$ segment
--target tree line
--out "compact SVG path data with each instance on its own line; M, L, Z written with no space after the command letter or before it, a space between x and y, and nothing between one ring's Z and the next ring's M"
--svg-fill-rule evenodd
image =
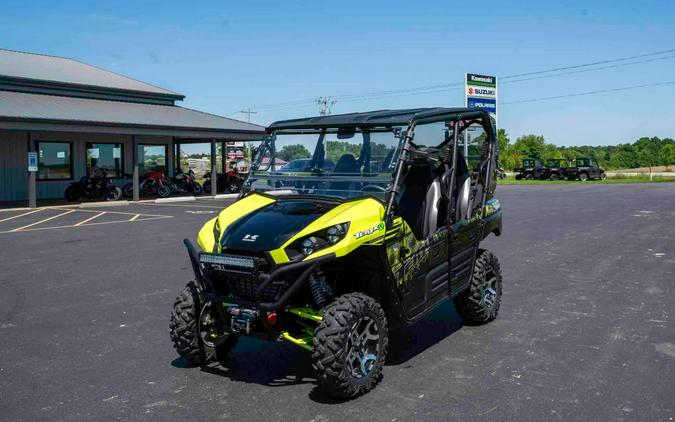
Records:
M604 168L609 169L635 168L661 165L670 166L675 160L675 140L670 138L648 137L642 137L633 142L607 146L578 146L562 147L546 142L544 137L540 135L525 135L518 138L512 143L507 132L503 129L499 129L498 136L500 165L506 169L510 170L521 165L524 158L537 158L545 161L551 159L563 159L569 162L579 157L592 157Z

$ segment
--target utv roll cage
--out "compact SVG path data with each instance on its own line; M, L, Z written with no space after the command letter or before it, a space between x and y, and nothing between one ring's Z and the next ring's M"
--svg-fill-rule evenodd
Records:
M440 145L429 146L439 149L449 146L453 156L446 158L446 164L449 171L447 186L454 186L456 182L459 138L462 132L474 124L479 124L485 132L488 150L483 152L487 157L496 156L496 148L494 120L485 110L474 108L449 108L437 107L394 110L382 110L369 112L322 116L281 121L272 124L265 130L268 137L274 136L275 132L288 131L297 133L318 132L322 130L358 129L364 131L375 130L382 128L407 127L398 134L402 139L402 145L397 155L397 162L393 174L393 181L387 193L386 206L386 220L389 224L394 216L392 212L397 195L399 193L402 175L408 162L409 153L419 147L414 142L414 130L417 125L441 122L448 122L453 134ZM494 172L496 163L492 160L487 160L485 164L489 167L478 172L478 176L486 175L487 179L475 184L483 189L481 206L485 205L489 190L494 182ZM451 196L450 203L447 209L449 222L455 214L456 199ZM255 160L258 164L263 160L264 151L260 150Z

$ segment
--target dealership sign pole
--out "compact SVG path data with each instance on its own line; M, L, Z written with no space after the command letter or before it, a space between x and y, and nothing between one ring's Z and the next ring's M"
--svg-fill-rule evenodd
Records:
M465 80L465 106L469 108L478 108L483 109L489 113L495 120L495 128L497 125L497 77L467 73ZM468 160L468 132L464 138L464 155L466 160Z

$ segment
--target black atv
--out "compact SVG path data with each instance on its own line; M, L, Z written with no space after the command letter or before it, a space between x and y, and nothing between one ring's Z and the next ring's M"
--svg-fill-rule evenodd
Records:
M258 152L239 199L203 226L197 238L201 251L185 240L195 277L176 299L170 321L170 336L178 353L191 364L202 365L223 360L242 335L274 341L288 341L311 352L312 365L320 388L331 396L350 398L371 390L380 379L391 331L418 322L441 303L452 299L460 316L469 324L483 324L497 318L502 292L502 274L496 255L480 247L480 242L492 233L499 235L502 229L502 211L494 193L496 186L496 149L494 121L485 111L474 109L431 108L427 109L389 110L298 119L273 123ZM286 173L276 168L277 154L286 145L293 145L309 163L302 173ZM467 164L457 144L468 127L485 132L480 150Z
M518 167L514 168L514 172L516 173L515 178L517 180L537 180L541 179L545 173L545 168L540 160L532 158L523 159L522 167Z
M567 175L568 180L575 180L586 181L590 179L593 180L606 180L607 178L605 171L597 164L596 159L585 157L575 159L575 166L568 168Z
M567 177L567 165L565 160L561 159L551 159L546 162L546 164L542 178L542 179L555 181L560 180L565 180Z

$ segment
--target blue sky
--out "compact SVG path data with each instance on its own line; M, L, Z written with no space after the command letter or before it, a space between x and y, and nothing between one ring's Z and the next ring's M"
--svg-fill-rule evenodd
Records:
M309 101L317 96L350 94L462 82L465 72L508 75L675 48L675 1L582 1L530 2L350 1L333 2L329 7L318 1L176 2L56 2L4 0L0 22L0 47L70 57L186 94L185 106L245 120L237 111L247 107L260 111L251 120L264 125L276 120L317 114L318 108ZM631 141L640 136L675 137L675 84L620 92L501 106L499 123L513 138L528 133L543 134L547 140L561 145L612 144ZM504 85L500 87L500 102L505 102L675 80L675 53L660 61ZM339 100L333 107L333 113L422 106L462 106L462 87L418 95L396 96L355 101ZM293 106L268 106L297 100L306 101Z

